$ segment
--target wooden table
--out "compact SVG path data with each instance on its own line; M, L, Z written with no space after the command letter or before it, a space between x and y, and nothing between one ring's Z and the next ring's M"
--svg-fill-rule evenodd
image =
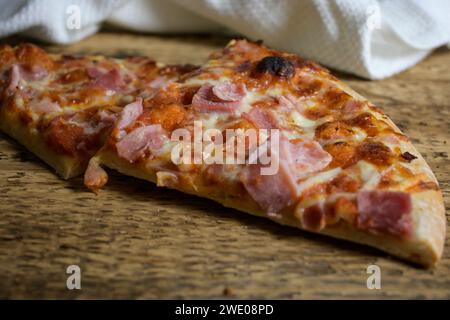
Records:
M146 182L112 173L108 187L98 197L87 191L80 178L67 181L60 180L45 164L5 135L0 135L0 298L293 298L298 299L333 298L450 298L450 249L448 240L443 259L434 269L425 270L400 261L374 249L303 232L231 210L209 201L154 186ZM436 173L445 197L447 213L450 201L450 51L441 49L410 70L384 81L367 81L341 74L355 89L383 108L413 141ZM67 50L78 53L99 53L118 56L144 53L164 62L182 62L201 63L211 51L224 45L228 39L214 37L170 36L166 37L103 33L67 47L48 46L51 51ZM67 290L66 285L66 267L73 264L81 267L81 290ZM381 267L381 290L370 290L366 288L367 268L371 263Z

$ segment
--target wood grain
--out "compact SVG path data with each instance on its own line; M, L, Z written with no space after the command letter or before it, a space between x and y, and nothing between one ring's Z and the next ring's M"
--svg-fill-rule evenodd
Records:
M448 240L442 261L434 269L426 270L402 262L374 249L303 232L231 210L209 201L156 187L148 183L113 173L106 189L98 197L87 191L80 180L62 181L43 163L5 135L0 135L0 298L309 298L365 298L450 298L450 249ZM447 211L450 203L450 51L441 49L407 72L383 81L367 81L340 74L355 89L383 108L413 141L435 172L444 194ZM114 33L102 33L68 47L48 46L53 52L99 53L117 56L136 54L150 55L161 61L201 63L211 51L224 45L228 39L208 36L163 37ZM82 271L82 290L66 290L66 266L78 264ZM381 267L382 290L366 289L367 268L371 263Z

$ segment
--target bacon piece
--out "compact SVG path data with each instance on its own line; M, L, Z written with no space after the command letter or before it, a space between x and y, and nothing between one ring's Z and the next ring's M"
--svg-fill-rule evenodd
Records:
M203 84L192 99L192 107L199 112L234 112L239 106L241 101L245 94L245 87L242 85L237 85L226 82L225 83L214 86L208 83Z
M142 99L138 98L136 101L131 103L124 107L124 108L121 112L116 126L119 130L123 130L124 129L132 123L142 114L143 110Z
M98 194L99 189L103 187L108 181L108 176L106 172L99 164L98 159L94 157L90 161L84 175L84 184L91 190L95 193Z
M357 222L359 228L368 230L375 233L387 233L395 236L406 237L410 235L412 231L412 221L411 217L412 205L410 194L402 192L386 191L378 191L360 191L357 195L357 203L359 214Z
M118 155L123 158L131 162L135 161L145 154L147 150L154 152L161 148L163 144L162 135L163 134L161 125L157 124L158 125L151 125L137 128L132 131L128 134L120 141L116 144Z
M262 108L257 107L253 107L249 113L242 113L241 117L250 122L255 126L260 129L275 129L279 127L277 119L275 118L271 112Z

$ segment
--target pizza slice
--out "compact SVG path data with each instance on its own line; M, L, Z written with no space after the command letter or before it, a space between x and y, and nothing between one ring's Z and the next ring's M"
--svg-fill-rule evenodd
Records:
M131 57L124 59L116 59L99 56L79 56L51 54L32 44L24 43L15 48L5 45L0 48L0 129L18 141L56 170L60 176L67 179L83 173L91 156L95 154L102 145L119 111L128 103L135 103L136 99L149 97L160 87L177 78L180 73L192 70L193 66L165 66L145 57Z
M272 50L260 44L244 40L233 40L224 50L212 54L211 59L199 69L186 74L139 103L128 105L120 113L104 146L91 160L85 174L85 184L96 192L108 181L103 166L115 169L125 174L154 182L161 186L211 199L229 207L294 227L376 247L399 257L427 266L437 263L442 253L446 229L443 201L436 179L427 164L408 139L383 112L318 65L294 55Z

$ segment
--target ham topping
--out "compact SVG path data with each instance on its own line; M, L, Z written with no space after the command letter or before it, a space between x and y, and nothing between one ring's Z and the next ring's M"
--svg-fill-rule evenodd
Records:
M142 114L143 110L142 99L138 98L136 101L131 103L124 107L124 109L122 110L117 123L116 127L120 130L122 130L129 126L132 123Z
M258 164L249 164L243 170L241 174L240 179L247 191L255 202L264 210L268 213L276 213L280 210L292 204L298 196L298 189L297 180L301 177L313 172L316 172L326 167L331 160L331 156L323 150L319 144L313 141L293 143L282 136L279 145L279 152L278 157L273 149L271 152L272 161L279 161L279 170L273 175L262 175L260 170L262 166Z
M289 151L287 154L289 160L293 165L297 179L301 179L314 172L316 172L328 166L328 165L332 160L332 156L324 150L319 143L313 140L307 139L306 140L294 141L289 142Z
M295 181L289 167L283 162L281 162L278 172L273 175L261 175L260 170L263 166L256 164L246 166L240 175L240 179L251 198L267 213L276 213L285 207L292 204L297 195Z
M105 170L98 164L98 159L94 157L90 161L84 175L84 182L86 186L97 194L99 189L103 187L107 182L108 176Z
M376 233L387 233L395 236L406 237L410 235L412 231L412 221L411 217L412 205L410 194L402 192L386 191L360 191L357 195L357 204L359 213L358 222L358 227Z
M34 104L30 104L30 107L31 105L33 111L38 114L44 114L53 112L57 112L61 111L61 109L58 103L50 100L51 99L46 98Z
M270 111L257 107L253 107L249 113L242 113L242 117L246 120L250 122L258 128L261 129L274 129L279 127L277 119L274 116Z
M108 90L112 90L117 91L124 86L124 82L118 70L116 69L108 70L110 71L100 69L100 68L91 67L87 68L87 72L88 76L92 79L94 85Z
M8 93L10 94L14 93L17 89L18 88L21 77L21 74L20 69L18 65L13 65L10 72L10 79L9 84L7 88Z
M246 90L243 84L238 85L227 82L225 82L214 86L208 83L203 84L193 97L192 102L192 107L199 112L234 112L239 106L242 99L245 95Z
M162 137L163 131L161 125L157 124L158 125L152 125L141 127L135 129L129 133L120 141L116 145L117 151L119 156L129 161L130 162L134 162L144 155L147 150L150 150L151 152L155 152L163 146L163 141Z

